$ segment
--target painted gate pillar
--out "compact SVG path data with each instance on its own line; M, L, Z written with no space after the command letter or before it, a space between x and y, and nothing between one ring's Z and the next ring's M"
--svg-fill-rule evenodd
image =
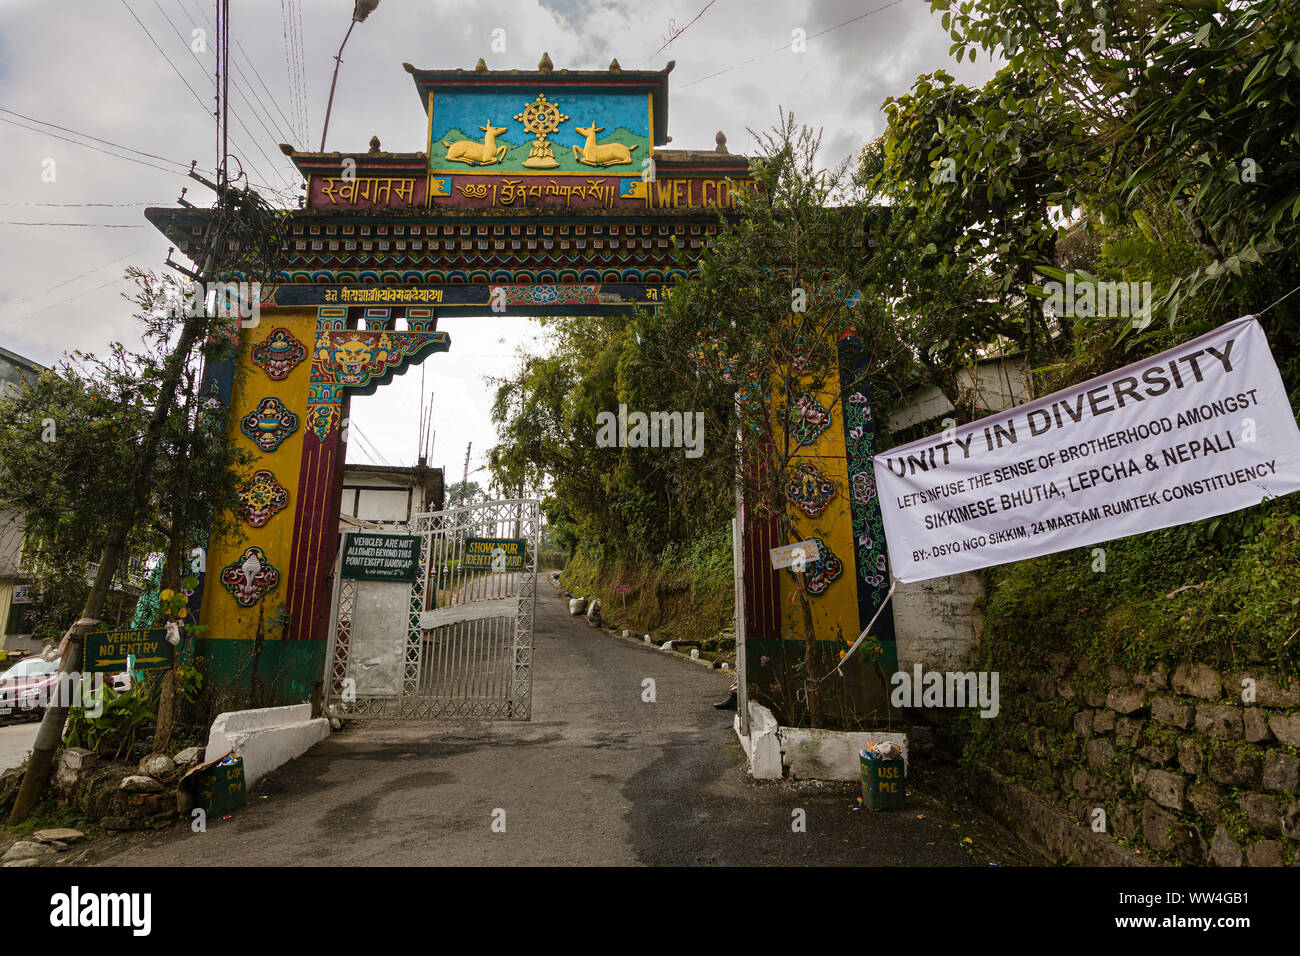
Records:
M876 443L869 385L860 380L865 360L859 339L850 333L839 339L839 373L829 377L837 392L800 397L800 418L789 427L797 452L784 489L784 506L803 540L817 540L820 557L806 568L807 589L817 640L818 674L832 670L886 600L890 579L883 527L871 464ZM800 721L806 717L803 623L797 578L790 570L773 570L768 551L783 544L775 518L759 518L750 509L743 515L745 542L746 673L751 699L774 710L782 721ZM898 668L891 607L884 609L871 632L881 649L879 656L859 650L843 669L843 677L832 677L821 682L822 712L828 724L847 729L857 723L869 726L888 714L888 677Z
M243 329L238 354L229 365L209 370L208 380L229 403L228 436L253 458L249 476L240 489L236 532L208 542L198 618L204 629L196 651L207 660L209 679L235 702L263 706L308 700L323 676L334 563L337 552L348 408L352 394L369 394L429 354L449 349L450 336L437 330L433 309L408 307L325 306L305 308L265 306L255 327Z

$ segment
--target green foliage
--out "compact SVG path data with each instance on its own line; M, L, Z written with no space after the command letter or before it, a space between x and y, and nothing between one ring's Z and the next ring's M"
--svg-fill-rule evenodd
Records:
M98 717L87 716L85 707L74 707L70 709L63 742L65 746L87 748L105 757L130 759L135 744L143 739L157 722L156 702L149 695L145 682L136 682L127 692L119 693L107 684L101 689L103 713Z
M989 574L990 583L982 645L989 666L1011 666L1022 660L1027 646L1038 656L1062 649L1073 659L1087 658L1100 669L1111 663L1133 669L1149 669L1159 662L1201 661L1223 668L1265 665L1282 673L1300 675L1300 515L1291 501L1282 499L1216 519L1109 542L1101 546L1105 551L1105 571L1093 571L1093 548L1071 551L993 569Z

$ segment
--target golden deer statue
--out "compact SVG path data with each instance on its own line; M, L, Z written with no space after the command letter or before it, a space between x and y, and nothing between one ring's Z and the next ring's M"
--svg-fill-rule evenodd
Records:
M486 134L483 143L467 140L462 140L449 144L444 140L442 144L447 148L446 161L463 162L469 165L491 165L500 163L508 149L507 145L495 146L495 136L508 132L505 128L494 127L489 120L487 125L477 127Z
M573 150L574 158L583 164L591 166L606 166L630 164L632 162L631 151L640 144L634 144L631 148L619 143L596 144L596 134L604 131L604 127L598 127L593 124L587 128L575 127L576 132L586 137L585 144L580 148L574 145Z

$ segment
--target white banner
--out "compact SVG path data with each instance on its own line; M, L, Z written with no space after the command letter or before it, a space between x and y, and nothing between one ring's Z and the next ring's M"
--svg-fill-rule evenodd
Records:
M1256 319L1248 315L1168 351L1009 410L876 455L874 467L892 572L900 581L911 582L1044 555L1229 513L1300 489L1300 431L1264 334Z

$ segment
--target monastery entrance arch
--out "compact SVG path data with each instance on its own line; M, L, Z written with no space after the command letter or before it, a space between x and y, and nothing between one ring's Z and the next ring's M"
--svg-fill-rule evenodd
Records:
M405 63L427 114L423 152L385 153L377 136L363 153L305 153L281 146L305 178L305 206L291 213L279 284L262 290L259 319L242 330L240 348L231 363L207 369L203 389L229 408L228 431L257 461L240 497L241 538L210 541L193 612L207 629L197 644L214 685L254 707L324 698L347 422L351 396L368 394L424 359L453 348L437 321L444 316L629 314L662 303L673 281L686 276L678 256L702 251L750 178L748 159L728 152L722 134L712 150L667 149L668 82L673 63L661 71L556 70L545 55L536 71L489 70L481 59L473 70L419 70ZM854 540L869 500L839 498L823 507L827 558L818 608L855 632L873 613L869 570ZM738 632L747 632L750 658L773 654L783 640L781 604L790 587L769 565L770 528L746 527ZM196 255L206 210L151 208L145 213L184 253ZM826 434L826 474L850 486L847 427ZM806 508L806 496L797 490L791 499Z

